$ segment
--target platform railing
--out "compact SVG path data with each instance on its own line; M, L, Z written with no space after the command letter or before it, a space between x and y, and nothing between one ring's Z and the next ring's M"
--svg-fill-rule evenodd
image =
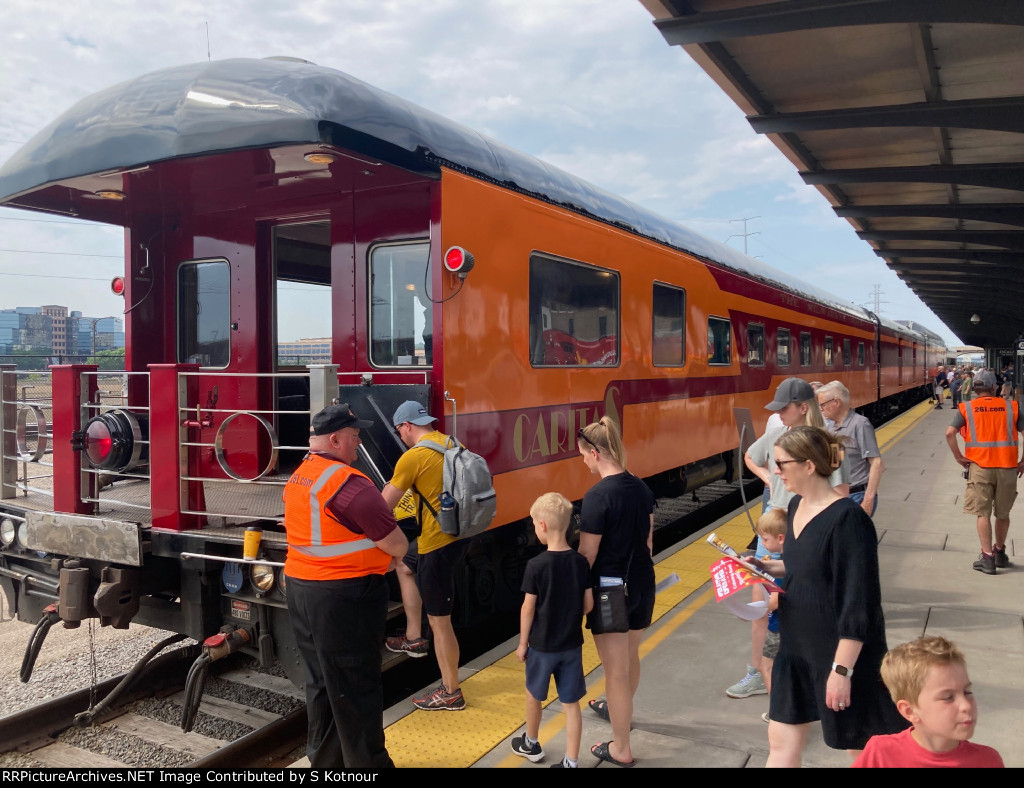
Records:
M2 364L0 368L0 467L0 498L9 499L32 492L53 497L52 462L47 457L53 453L50 439L52 416L52 380L49 371L19 370L13 364Z

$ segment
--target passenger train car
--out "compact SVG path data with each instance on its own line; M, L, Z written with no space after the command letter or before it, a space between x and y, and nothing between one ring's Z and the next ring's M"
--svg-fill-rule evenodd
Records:
M297 683L303 680L285 609L282 486L306 447L310 414L336 400L376 423L365 434L360 466L383 484L401 450L389 422L397 403L417 398L441 419L441 427L488 460L499 497L493 529L475 538L459 579L459 623L518 606L520 575L532 548L527 510L538 494L554 489L578 501L593 482L576 449L577 429L607 413L621 425L631 470L666 495L737 474L737 408L762 431L774 388L788 376L845 382L859 410L878 416L929 396L928 382L945 351L936 335L879 317L484 136L336 71L292 58L207 62L165 69L118 85L82 100L29 142L0 169L0 204L119 225L125 233L126 372L108 374L87 363L53 366L48 379L9 367L3 369L0 585L20 620L76 625L91 618L118 628L137 621L203 641L223 628L267 662L278 659ZM330 352L313 365L284 351L287 343L319 337ZM264 530L258 561L242 560L243 533L256 526Z

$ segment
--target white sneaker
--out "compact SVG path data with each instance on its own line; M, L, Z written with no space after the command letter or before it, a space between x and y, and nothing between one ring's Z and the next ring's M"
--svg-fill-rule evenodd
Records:
M767 694L767 690L760 672L748 665L748 671L745 677L735 684L731 686L726 690L726 694L732 698L744 698L759 695Z

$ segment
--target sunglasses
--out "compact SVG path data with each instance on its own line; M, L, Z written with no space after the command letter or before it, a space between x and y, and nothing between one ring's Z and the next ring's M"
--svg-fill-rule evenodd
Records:
M577 439L584 441L592 447L596 451L600 453L600 448L584 434L583 428L580 428L577 433Z

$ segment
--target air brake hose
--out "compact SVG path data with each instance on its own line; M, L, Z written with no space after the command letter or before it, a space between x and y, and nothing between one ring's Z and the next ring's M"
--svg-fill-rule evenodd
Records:
M198 711L211 663L219 659L237 651L250 642L252 637L247 629L226 626L217 634L206 639L203 644L203 651L190 668L186 681L180 726L185 733L192 731Z
M101 701L91 708L77 714L74 719L75 725L79 727L85 727L89 725L119 697L135 680L153 658L165 648L186 638L183 634L174 634L157 643L139 660L117 685Z
M25 683L29 682L39 653L50 628L61 620L54 603L46 607L41 618L35 627L27 645L20 672L20 682Z

